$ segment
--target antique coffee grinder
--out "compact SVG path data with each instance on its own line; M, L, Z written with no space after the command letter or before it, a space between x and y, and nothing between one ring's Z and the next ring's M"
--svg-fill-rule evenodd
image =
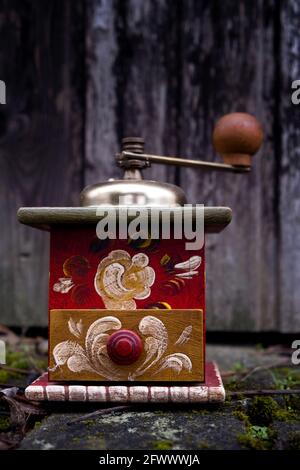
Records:
M176 207L177 214L183 213L186 200L184 192L178 187L170 184L142 179L141 171L153 163L241 173L250 171L252 155L259 149L263 138L261 126L253 116L243 113L234 113L223 116L217 123L213 133L214 149L223 156L224 163L214 163L182 158L144 154L144 141L140 138L124 138L121 152L116 157L117 164L125 170L124 179L105 182L84 188L80 196L80 207L22 208L18 211L19 222L51 232L49 292L49 370L26 389L26 397L35 400L122 402L193 402L224 401L225 393L216 364L205 362L205 245L188 250L185 236L175 236L175 211L170 221L170 235L167 239L159 235L155 237L150 229L141 236L121 236L103 236L105 231L111 235L114 228L131 224L130 208L140 209L153 225L152 209L156 208L159 219L158 226L162 228L165 211ZM231 210L226 207L204 207L204 234L221 232L231 221ZM197 212L192 207L189 215L196 218ZM130 215L125 221L124 214Z

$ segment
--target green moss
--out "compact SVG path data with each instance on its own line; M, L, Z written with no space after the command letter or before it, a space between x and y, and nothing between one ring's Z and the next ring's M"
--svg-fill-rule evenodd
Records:
M173 445L172 441L168 440L163 440L159 441L155 441L153 444L152 449L155 450L171 450L173 447Z
M253 425L264 426L271 424L276 417L279 407L275 400L270 397L255 397L250 404L248 409L248 413L250 421Z
M48 365L48 359L46 358L42 359L39 359L34 361L35 366L40 369L45 370L47 369Z
M83 421L84 425L89 427L94 426L95 426L95 420L91 419L88 419Z
M275 400L270 397L255 397L248 406L247 412L238 407L234 410L233 415L245 423L247 431L245 434L239 434L237 437L238 442L245 448L256 450L265 450L272 449L276 438L276 433L271 426L272 422L277 419L286 419L290 412L285 409L280 409Z
M243 447L254 450L269 450L273 448L274 443L276 436L275 431L265 426L249 426L246 434L241 434L237 436L237 440Z
M193 414L202 415L209 415L210 413L210 411L204 408L198 408L200 409L195 409L191 410L192 415Z
M274 369L272 373L275 384L276 389L289 389L300 385L300 373L299 369L294 370L293 368L283 367L282 368L278 368Z
M7 364L9 367L21 369L25 370L30 369L31 366L29 361L28 360L28 353L20 351L16 351L12 352L13 351L7 351L7 355L6 358Z
M8 371L0 369L0 383L8 383L10 378L11 378L11 374Z
M249 425L268 425L273 422L273 420L285 421L297 418L296 417L296 413L292 409L288 408L280 408L276 402L272 399L266 398L255 398L249 406L248 409L249 415L245 412L244 408L238 405L233 412L233 416Z
M290 396L286 397L286 403L289 409L293 410L294 413L299 412L300 412L300 396L298 395L288 395Z
M7 416L0 416L0 432L4 432L9 430L10 426L10 418Z
M297 415L295 411L291 409L286 409L282 408L278 410L275 415L275 419L279 420L280 421L286 421L293 420L297 418Z
M237 382L234 380L233 379L229 380L226 384L226 389L230 391L237 391L239 390L239 386Z
M105 439L103 433L96 433L95 435L91 435L87 436L87 445L89 449L93 449L97 450L100 449L104 449L106 448L106 444Z
M23 375L18 373L7 370L4 370L0 368L0 383L7 384L5 383L9 383L13 380L16 379L20 379L24 376Z
M290 450L300 450L300 431L293 431L295 432L290 432L288 435L288 441L287 448Z
M241 410L237 410L233 411L233 416L234 416L238 419L244 422L246 423L244 424L249 424L249 418L245 412Z
M197 449L203 450L210 449L210 445L205 441L203 441L199 443L197 447L199 448Z
M34 351L28 351L28 348L22 348L19 345L18 348L15 352L8 348L6 355L6 365L10 368L24 370L25 372L30 370L34 365L41 369L47 369L47 358L40 359L36 359L36 363L35 360ZM0 368L0 383L9 383L15 379L24 379L25 374L20 373L9 370L2 369ZM29 356L32 352L32 361L30 361Z
M7 351L6 360L6 364L8 367L26 370L30 368L30 365L27 358L26 357L25 353L21 352L17 352ZM22 376L21 374L0 368L0 382L3 383L8 383L12 379L21 378Z
M240 362L235 362L233 365L233 370L236 372L243 372L245 370L245 366Z
M165 416L166 414L166 412L160 409L156 409L158 410L154 410L154 414L160 416Z

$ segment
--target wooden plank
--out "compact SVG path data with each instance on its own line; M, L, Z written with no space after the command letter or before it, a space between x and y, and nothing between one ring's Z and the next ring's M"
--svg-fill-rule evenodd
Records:
M198 173L194 170L181 170L181 186L186 190L189 202L210 205L227 205L233 209L233 222L221 236L208 236L206 242L207 266L207 324L209 329L251 331L272 330L277 328L277 261L276 224L274 206L274 144L272 140L274 112L274 24L275 2L271 0L263 2L248 2L244 0L239 2L218 2L190 1L183 3L181 29L183 33L181 43L182 79L180 135L181 141L180 154L210 160L216 160L211 143L213 126L217 118L229 112L242 111L253 113L263 124L266 137L262 150L254 160L252 173L248 175L235 175Z
M132 311L120 310L77 310L50 310L50 338L49 379L56 381L72 380L89 381L164 381L183 382L204 381L204 374L203 311L195 309L179 310L136 310ZM110 336L125 329L134 332L142 343L142 352L135 362L129 365L120 365L107 356L109 340Z
M279 244L278 251L279 263L278 276L279 280L280 330L284 332L291 332L300 331L300 292L299 288L300 282L300 222L299 218L300 182L300 164L299 153L300 139L299 116L299 105L293 105L290 98L293 91L291 87L293 81L300 79L300 39L299 35L300 21L300 4L295 0L286 0L282 5L278 22L281 29L281 47L278 51L279 57L276 86L278 103L278 113L276 123L277 132L275 137L277 166L276 181L278 189L277 204L277 215L279 222Z
M0 53L1 78L7 83L7 104L0 107L1 116L0 157L0 203L2 227L0 250L0 273L1 322L11 325L47 325L48 255L49 239L45 234L17 223L16 212L21 205L44 205L75 204L80 186L82 133L82 82L78 71L81 65L83 37L82 24L82 2L61 2L57 0L49 2L37 2L32 0L27 2L11 1L2 1L0 7L1 12L0 35L1 44L5 44Z
M88 207L61 207L43 208L34 207L30 208L20 208L18 211L18 219L20 223L45 230L50 230L52 225L60 224L83 225L95 224L101 220L102 216L98 215L96 208ZM230 208L224 207L204 207L204 224L205 232L210 233L217 233L223 230L231 221L231 216L232 216ZM192 213L193 221L196 216L195 208ZM131 220L135 218L134 216L128 216L128 220ZM161 219L161 213L165 211L161 208L160 215L160 221ZM173 220L173 215L171 211L170 220ZM105 207L102 207L103 211L105 211Z
M86 8L86 59L85 63L86 85L85 142L85 156L84 179L85 185L96 183L121 174L116 167L114 155L120 150L117 133L117 116L118 100L117 91L117 78L114 70L119 50L117 31L118 17L114 1L88 0Z
M86 184L122 174L114 167L113 155L118 150L121 137L131 134L141 134L146 140L146 151L215 160L210 140L214 121L223 114L235 110L253 112L264 124L266 138L263 149L255 159L252 175L197 174L195 170L174 170L155 165L145 172L145 177L181 183L190 201L233 208L233 223L222 235L207 237L207 280L208 328L218 330L273 330L290 331L299 328L298 260L300 243L298 233L298 109L290 104L291 81L299 78L298 44L299 14L297 1L221 2L155 0L150 2L135 0L112 2L97 0L61 2L54 0L45 5L31 0L25 2L1 0L0 8L3 19L0 26L0 40L8 46L0 52L0 78L7 83L7 105L0 105L0 193L3 227L0 249L1 297L3 304L0 321L10 324L46 324L48 238L44 234L16 224L15 211L21 205L33 206L77 204L80 189ZM86 92L85 142L83 142L83 112Z
M171 2L167 0L154 0L150 2L138 0L129 0L125 2L118 2L119 27L118 31L119 43L119 55L116 64L116 72L118 76L118 124L120 137L135 135L145 138L145 150L156 153L170 153L176 154L178 145L177 132L177 111L179 84L178 65L176 49L178 42L178 28L179 24L177 20L178 2ZM171 182L175 182L176 170L158 165L154 165L149 169L144 171L144 178Z

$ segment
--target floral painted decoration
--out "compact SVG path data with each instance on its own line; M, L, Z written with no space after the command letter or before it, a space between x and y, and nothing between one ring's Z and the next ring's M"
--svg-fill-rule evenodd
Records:
M155 272L153 268L148 266L149 260L148 256L142 253L138 253L132 257L124 250L114 250L105 258L99 263L94 283L97 293L101 296L106 308L111 309L127 309L132 310L136 309L136 304L135 299L145 299L150 296L151 291L150 287L153 285L155 278Z
M162 256L158 268L156 265L157 276L160 280L162 271L164 280L159 282L156 288L156 298L151 297L151 287L155 284L156 273L153 267L149 266L149 258L146 253L140 252L132 256L125 250L118 249L110 252L92 269L89 261L84 256L74 255L66 259L63 264L64 277L60 277L53 285L53 291L62 294L70 294L72 301L76 304L88 304L94 291L102 300L105 308L113 310L134 310L138 308L137 301L150 298L146 308L172 309L169 296L177 296L186 286L189 281L198 275L202 260L200 256L194 255L183 261L179 254L171 257L167 253Z
M148 371L152 371L152 375L154 376L164 369L170 369L179 374L184 370L191 372L193 367L192 361L189 356L180 352L176 352L172 354L166 354L169 344L169 338L167 329L162 321L157 317L150 315L142 318L139 323L138 330L144 342L145 357L142 363L134 369L121 368L110 359L107 350L107 344L111 334L115 331L122 329L122 323L116 316L105 316L93 322L89 327L85 335L83 333L81 320L76 323L71 317L68 322L68 326L69 332L79 340L81 340L82 346L74 339L61 342L55 345L52 352L55 365L51 370L51 372L65 365L71 372L78 373L83 371L92 372L109 380L128 380L133 381L144 375ZM188 325L183 331L175 343L177 345L183 344L189 341L192 333L192 326Z

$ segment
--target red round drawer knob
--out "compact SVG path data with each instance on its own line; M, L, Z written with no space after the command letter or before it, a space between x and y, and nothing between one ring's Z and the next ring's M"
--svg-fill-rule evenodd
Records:
M112 361L118 364L123 365L129 365L137 361L141 354L143 349L142 342L139 336L133 331L123 329L125 330L120 330L112 334L108 340L107 345L107 351L109 356Z

